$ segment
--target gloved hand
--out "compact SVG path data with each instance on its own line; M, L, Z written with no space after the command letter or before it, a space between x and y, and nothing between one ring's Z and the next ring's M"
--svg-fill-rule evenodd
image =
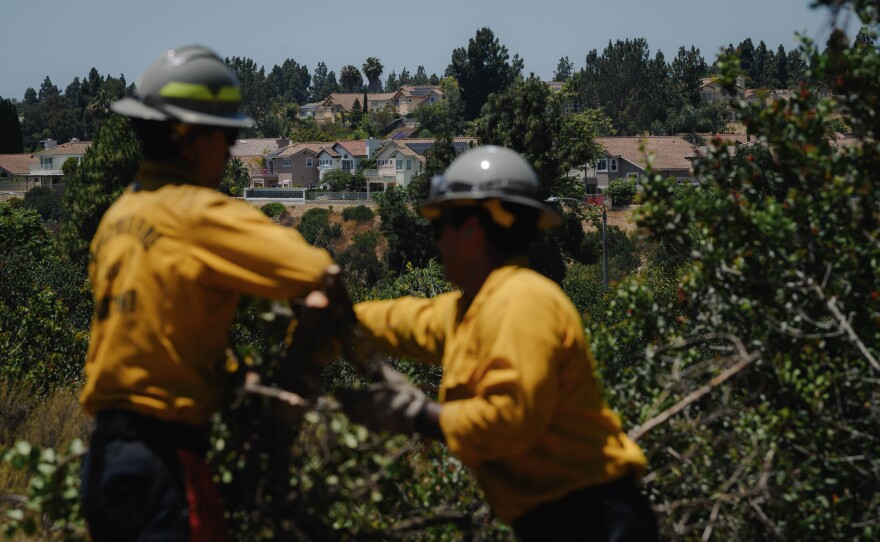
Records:
M426 395L403 375L384 363L380 363L374 382L369 387L362 389L346 389L338 390L337 394L344 410L351 420L375 431L386 431L411 435L416 432L418 418L429 401Z

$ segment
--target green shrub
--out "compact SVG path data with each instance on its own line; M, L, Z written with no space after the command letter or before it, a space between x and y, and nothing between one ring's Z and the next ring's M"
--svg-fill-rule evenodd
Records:
M337 223L330 224L331 209L316 207L305 212L297 228L308 243L327 249L329 240L341 237L342 233L342 226Z
M62 200L63 196L63 189L53 189L46 187L35 187L27 191L24 197L24 207L37 211L44 221L59 222L63 216Z
M624 179L621 178L610 181L606 190L605 194L611 198L613 205L618 206L630 204L637 191L635 179L628 178Z
M359 206L345 207L342 212L343 219L347 221L352 220L364 222L371 221L374 217L373 211L368 207L364 205L357 205Z
M338 263L342 266L347 286L352 287L369 288L376 284L387 275L387 268L377 255L376 250L379 239L378 234L372 230L367 232L355 235L350 246L339 256Z
M347 190L352 183L353 177L351 173L340 169L341 170L331 170L325 173L321 178L321 183L327 185L330 191L338 192Z
M261 209L266 215L273 219L277 219L286 211L286 207L282 203L278 202L271 202L262 206Z

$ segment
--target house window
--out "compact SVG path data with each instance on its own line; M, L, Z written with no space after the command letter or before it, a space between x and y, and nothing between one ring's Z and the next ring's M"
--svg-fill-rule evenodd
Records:
M332 159L320 159L319 162L319 166L328 166L332 165Z
M411 159L407 159L406 162L406 169L408 170L412 170L412 161Z
M311 167L313 166L313 162L312 158L306 158L306 167Z
M635 179L637 182L639 178L639 173L628 173L627 176L628 179Z
M398 159L397 161L396 159L396 170L400 171L403 170L403 160Z
M52 169L53 163L53 157L49 156L43 156L40 158L41 162L41 168L44 169Z
M611 158L610 161L610 172L614 172L618 171L618 160L615 158Z
M608 163L607 159L601 159L597 161L597 165L596 167L597 171L602 172L607 172L608 170Z
M286 158L282 159L282 166L285 167L289 167L291 164L291 159L289 158Z

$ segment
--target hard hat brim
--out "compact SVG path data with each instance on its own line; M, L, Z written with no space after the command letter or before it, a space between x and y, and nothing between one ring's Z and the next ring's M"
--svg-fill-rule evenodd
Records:
M494 199L504 202L535 208L539 211L538 227L542 229L556 227L562 223L562 216L553 208L529 197L510 195L487 194L483 195L468 192L467 197L451 197L437 198L419 205L418 211L421 216L430 220L436 219L442 215L444 208L455 205L473 205L480 206L483 202Z
M150 106L137 99L126 97L112 103L110 109L120 115L152 121L176 121L189 124L236 128L250 128L254 126L255 121L242 112L231 115L212 115L207 113L197 112L168 104L163 104L162 109Z

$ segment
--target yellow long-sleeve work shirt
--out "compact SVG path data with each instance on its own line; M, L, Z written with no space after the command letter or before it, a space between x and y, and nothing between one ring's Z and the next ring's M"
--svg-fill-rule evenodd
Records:
M108 409L126 409L168 421L200 425L207 423L212 412L216 409L227 381L224 369L228 332L240 294L273 299L299 297L315 287L331 260L327 252L308 245L295 230L276 225L255 207L229 198L213 189L196 186L178 171L147 162L138 173L134 183L104 215L91 245L90 275L96 303L85 370L88 378L80 399L85 409L92 414Z
M440 424L450 450L472 469L496 514L508 523L545 502L552 501L578 489L607 482L631 473L641 475L647 462L640 448L623 433L617 416L606 405L594 375L593 362L576 309L556 284L522 265L512 264L493 270L469 307L465 307L460 292L450 292L431 299L406 298L358 303L355 308L359 320L370 336L368 340L387 352L431 363L442 363L444 370L439 394L442 405Z

